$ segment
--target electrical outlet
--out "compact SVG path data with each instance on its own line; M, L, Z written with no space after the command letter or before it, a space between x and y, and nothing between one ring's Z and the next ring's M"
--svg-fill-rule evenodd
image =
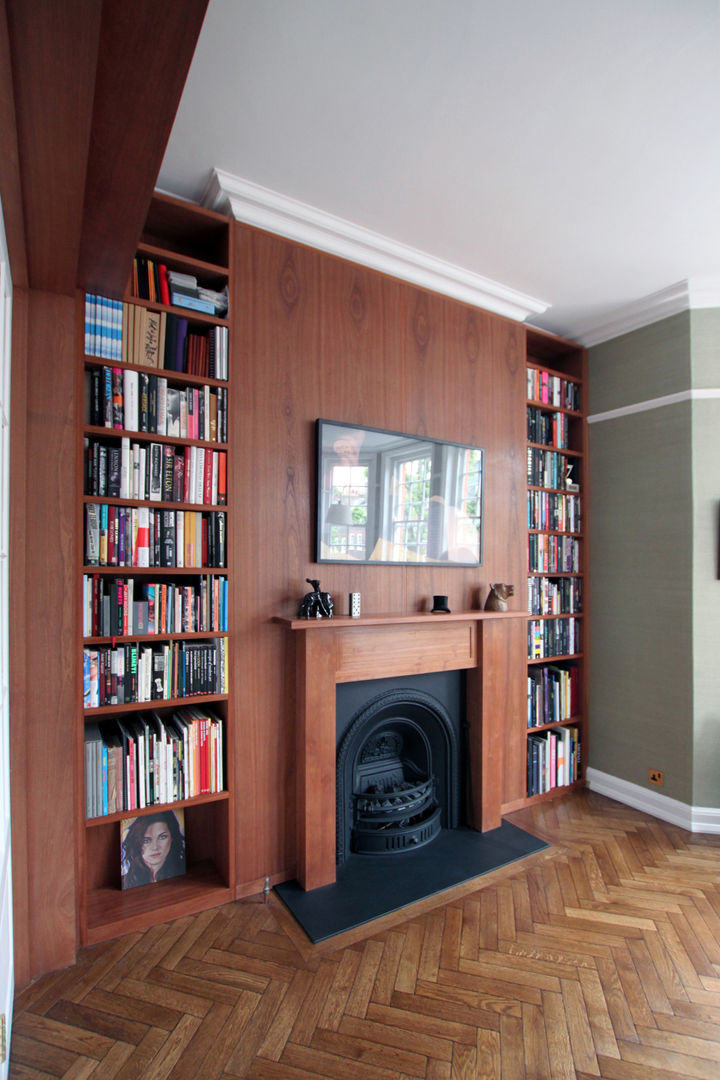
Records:
M651 769L649 771L649 782L658 786L664 786L664 774L661 770Z
M7 1055L6 1034L6 1015L3 1013L0 1017L0 1064L5 1063Z

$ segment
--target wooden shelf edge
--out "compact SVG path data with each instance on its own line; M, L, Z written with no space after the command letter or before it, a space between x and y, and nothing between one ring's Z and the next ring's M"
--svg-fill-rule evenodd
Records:
M586 786L586 779L579 779L571 784L553 788L549 791L533 796L527 796L504 803L501 807L501 815L505 816L525 808L539 802L546 801L553 798L566 795L575 791L580 790Z
M84 823L86 828L94 828L114 824L130 817L140 817L162 812L166 810L188 809L214 802L229 802L230 794L227 789L220 792L207 793L187 799L166 803L160 803L142 808L137 808L120 811L111 814L85 819Z
M215 871L206 878L194 878L189 883L183 879L174 879L183 882L182 892L175 898L164 889L162 899L132 904L122 902L128 894L118 889L105 888L99 889L88 897L88 909L87 922L82 935L82 945L89 945L111 940L120 936L144 930L150 927L213 908L234 900L234 890L223 882ZM156 889L172 882L162 882L157 885L139 887L143 889ZM137 910L122 914L122 908L130 909L132 905ZM118 895L124 898L118 902Z
M270 621L294 630L333 629L345 629L360 626L415 624L466 621L488 621L518 618L527 619L531 617L527 611L490 612L475 610L445 614L434 614L430 612L421 612L393 615L387 614L355 617L347 616L336 616L330 619L303 619L279 616L273 616Z
M220 694L168 699L152 699L148 701L135 702L118 705L107 705L83 710L85 720L92 720L96 717L112 716L117 713L143 712L149 709L156 709L179 708L185 706L201 707L207 704L226 702L229 698L229 694Z

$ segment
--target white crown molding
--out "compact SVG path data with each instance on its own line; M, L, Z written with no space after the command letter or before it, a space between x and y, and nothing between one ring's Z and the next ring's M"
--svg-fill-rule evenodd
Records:
M586 780L591 790L665 821L679 826L691 832L720 834L720 808L695 807L622 779L589 767L586 771Z
M572 332L574 340L587 347L599 344L674 315L693 309L720 307L720 278L710 277L695 277L683 280L620 308L599 322L582 324Z
M550 305L496 282L343 219L221 170L213 169L202 200L203 204L230 214L237 220L366 266L425 288L522 322L530 315L541 315Z

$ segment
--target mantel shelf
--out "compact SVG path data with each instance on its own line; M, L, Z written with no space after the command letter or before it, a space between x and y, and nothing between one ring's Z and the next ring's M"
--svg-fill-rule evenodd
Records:
M443 613L420 612L405 614L382 614L356 617L346 616L335 616L333 618L307 619L276 616L271 620L292 630L339 629L368 626L388 626L402 624L421 624L429 621L435 623L465 621L502 620L510 618L528 619L530 615L528 611L514 611L500 612L472 610L463 612Z

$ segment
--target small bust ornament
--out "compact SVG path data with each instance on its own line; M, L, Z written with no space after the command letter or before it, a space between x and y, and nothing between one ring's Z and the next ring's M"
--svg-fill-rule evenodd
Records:
M503 612L508 610L508 599L514 595L514 586L510 584L491 584L489 594L484 607L485 611L498 611Z

